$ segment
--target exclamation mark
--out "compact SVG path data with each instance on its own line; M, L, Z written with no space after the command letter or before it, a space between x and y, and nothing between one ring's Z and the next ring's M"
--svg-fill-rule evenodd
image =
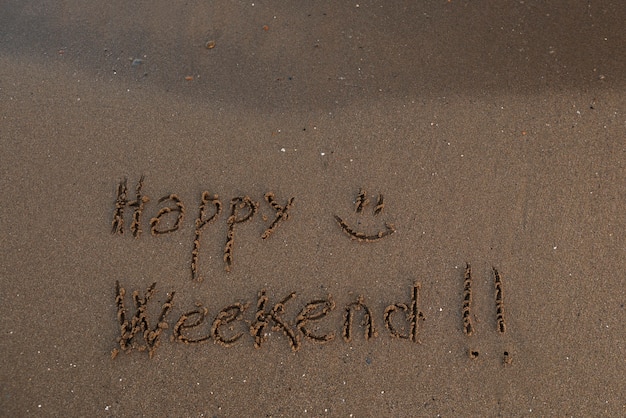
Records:
M464 279L463 306L462 304L463 331L467 336L471 336L474 331L471 318L471 309L472 295L471 284L472 280L471 273L471 267L469 263L466 264Z
M496 317L497 330L501 333L505 333L506 329L506 325L504 317L503 289L502 280L499 273L495 267L492 267L494 275L495 291Z

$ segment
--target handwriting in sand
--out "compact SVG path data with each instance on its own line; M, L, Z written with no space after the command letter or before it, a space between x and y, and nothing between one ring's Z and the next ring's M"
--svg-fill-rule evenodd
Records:
M127 306L125 288L116 280L115 287L115 299L120 335L118 339L119 347L113 350L113 358L120 352L145 351L152 357L159 346L163 332L171 328L171 341L187 344L197 344L212 341L226 348L242 342L247 334L255 348L261 348L274 330L283 333L293 351L299 351L303 341L324 344L334 341L337 333L326 318L332 318L336 311L336 302L331 294L307 302L298 309L296 292L292 292L272 303L266 290L259 290L254 310L250 301L232 303L210 317L208 308L199 303L193 308L180 313L176 321L170 320L176 291L170 291L161 306L157 318L149 319L148 306L156 291L156 282L144 292L135 289L131 294L135 312L131 315ZM410 292L410 303L393 303L377 314L367 303L364 295L359 295L343 307L340 332L342 341L351 342L356 328L360 328L366 342L379 336L376 317L381 320L388 335L396 339L419 343L420 323L426 319L420 307L421 283L415 281ZM130 232L135 239L141 237L144 210L151 199L143 193L144 176L136 183L134 197L130 198L126 178L119 182L115 199L111 233L122 236L126 229L125 209L131 209ZM206 228L219 220L223 209L223 204L218 195L203 190L194 225L194 235L191 253L191 276L194 281L203 281L199 271L201 237ZM231 198L226 219L227 229L222 257L226 271L230 271L234 264L234 241L238 225L251 221L258 212L260 203L245 195ZM169 194L158 199L159 209L149 221L151 235L158 236L179 231L187 211L183 202L176 194ZM274 234L278 227L289 219L294 207L295 197L278 199L273 192L268 192L262 197L273 211L273 219L263 218L266 228L259 238L266 240ZM349 224L343 216L333 216L343 234L356 242L367 243L377 242L397 231L393 224L379 221L380 228L371 230L362 230ZM476 331L473 323L472 268L467 263L462 280L462 301L459 327L468 338ZM353 217L365 217L372 200L371 216L377 220L385 208L384 196L379 194L371 200L365 190L360 189L356 195ZM502 335L506 330L502 277L496 268L492 268L496 331ZM511 353L506 349L503 356L504 365L511 363ZM478 358L478 351L470 348L468 354L470 358Z
M136 184L134 198L130 198L126 178L118 183L111 230L113 234L124 235L126 228L125 209L132 209L132 220L130 224L130 230L133 237L140 238L142 234L142 224L144 211L151 199L142 193L145 179L143 175ZM192 280L203 281L199 270L201 241L204 230L219 219L222 212L223 204L218 195L203 190L195 223L190 269ZM228 215L226 219L227 231L223 252L224 269L230 272L234 263L234 247L236 226L251 221L258 212L259 202L247 196L235 196L230 200ZM173 233L179 230L186 214L184 202L175 194L167 194L156 201L161 206L157 213L149 220L150 232L154 236ZM279 225L288 220L296 197L290 197L281 202L272 191L267 193L262 197L274 212L274 217L261 235L262 241L270 238ZM385 229L372 232L360 231L349 225L339 215L334 216L342 231L352 239L361 242L375 242L394 233L396 228L390 223L384 223ZM355 212L361 215L370 202L362 188L356 197ZM379 194L373 209L373 216L378 217L385 207L383 195Z

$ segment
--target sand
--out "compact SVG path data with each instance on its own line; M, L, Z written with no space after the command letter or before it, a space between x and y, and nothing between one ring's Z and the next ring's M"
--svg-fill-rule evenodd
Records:
M6 1L0 7L1 204L0 221L2 314L0 409L2 416L528 416L624 416L626 362L625 228L626 38L626 10L620 1L559 1L279 2L80 2Z

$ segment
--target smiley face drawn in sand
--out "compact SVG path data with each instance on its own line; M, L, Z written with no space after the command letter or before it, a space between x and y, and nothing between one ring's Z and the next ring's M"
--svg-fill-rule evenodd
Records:
M394 225L389 223L384 223L385 229L374 233L369 234L365 232L356 230L350 226L339 216L335 215L335 219L341 228L351 239L363 242L374 242L394 233L396 231ZM355 202L355 212L358 214L362 214L364 209L370 202L364 190L360 189ZM373 215L376 217L384 210L384 199L382 194L379 194L377 198L375 207L373 209Z

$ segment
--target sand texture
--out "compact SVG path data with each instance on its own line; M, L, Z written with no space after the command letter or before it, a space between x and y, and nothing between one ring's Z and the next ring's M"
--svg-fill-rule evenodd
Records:
M0 3L0 181L1 319L0 416L8 416L363 417L464 416L624 416L626 412L626 238L626 8L621 1L310 1L64 2L11 0Z

